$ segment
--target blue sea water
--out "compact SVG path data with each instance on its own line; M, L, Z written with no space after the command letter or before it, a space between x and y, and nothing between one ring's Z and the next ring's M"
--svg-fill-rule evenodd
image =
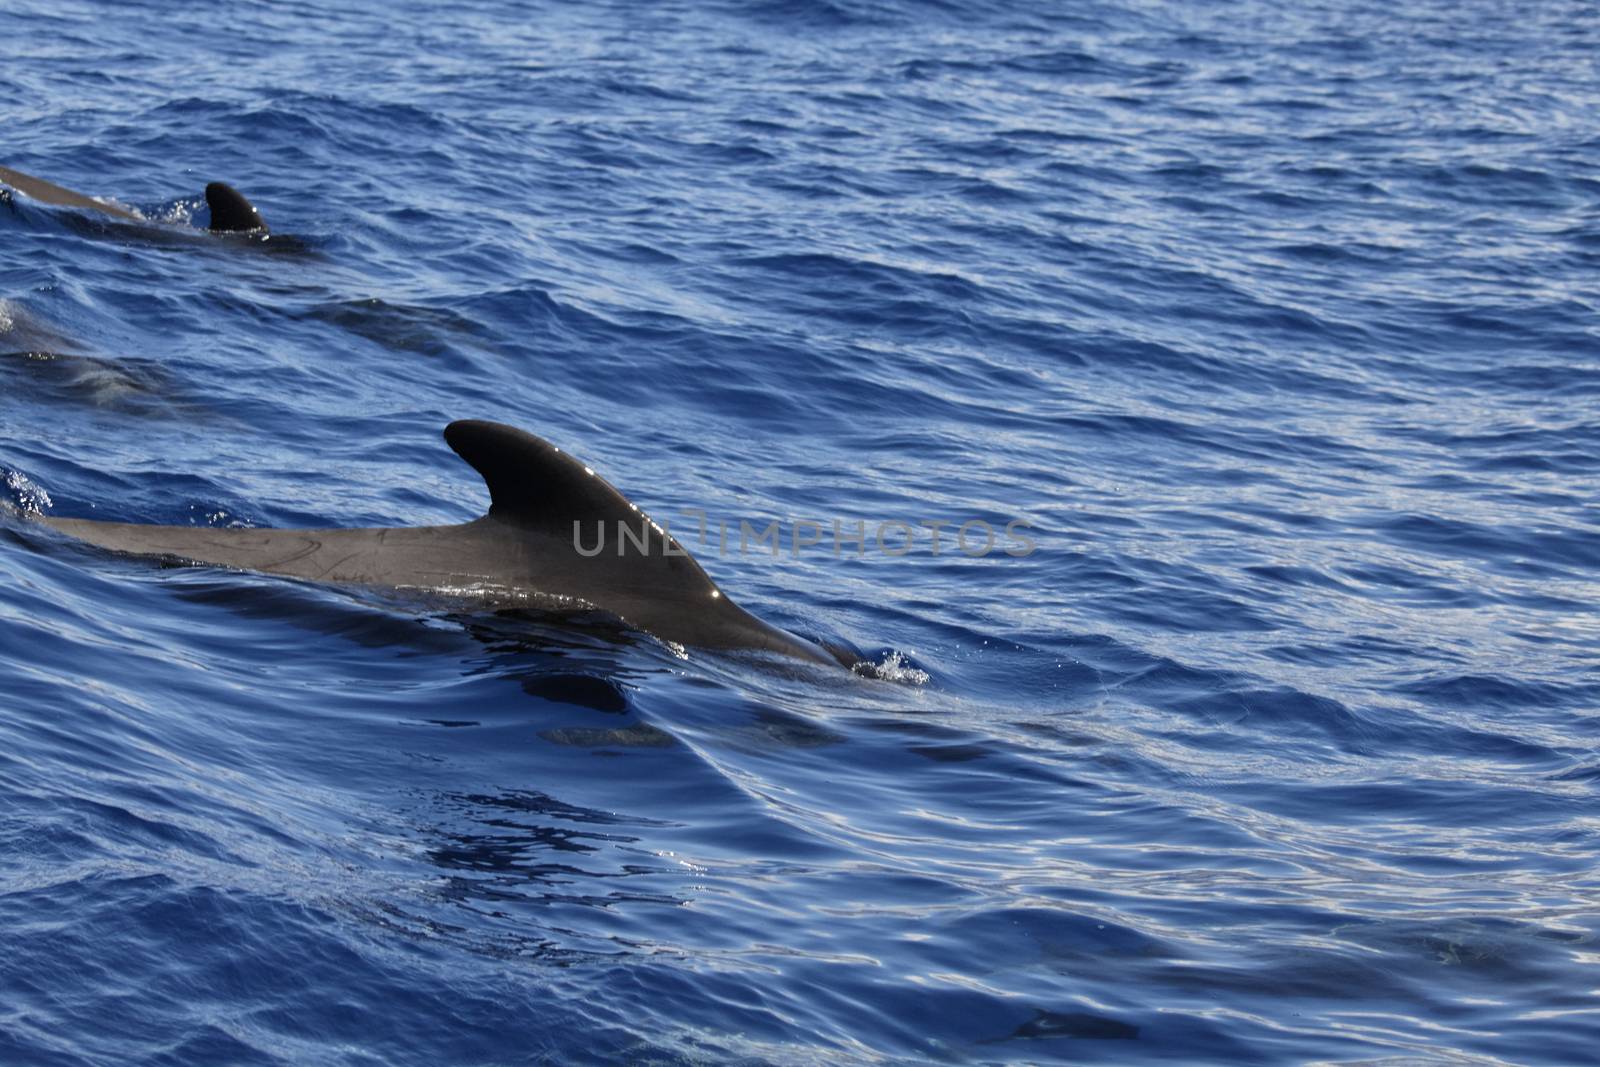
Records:
M8 5L0 48L5 165L133 207L160 224L142 227L13 196L0 217L0 683L0 1064L1037 1063L1593 1063L1600 1044L1600 243L1600 10L1587 3L1008 3L866 0L629 4L24 3ZM454 417L498 418L572 450L659 518L704 513L713 534L687 542L725 590L762 617L867 655L856 675L683 649L600 624L102 554L53 535L28 513L195 525L409 525L470 519L488 497L438 433ZM204 235L203 186L236 184L275 227L268 242ZM1027 522L1032 553L962 553L958 524ZM720 550L715 526L779 522L781 552ZM838 522L868 543L792 547L796 524Z

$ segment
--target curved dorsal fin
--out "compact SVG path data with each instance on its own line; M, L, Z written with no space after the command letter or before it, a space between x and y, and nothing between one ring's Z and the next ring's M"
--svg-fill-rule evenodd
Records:
M224 182L213 182L206 185L205 196L211 215L209 230L216 232L248 232L255 231L268 232L269 228L254 205L234 188Z
M481 420L459 420L448 425L443 434L450 447L483 476L491 497L490 517L572 538L574 521L585 524L586 536L593 536L593 523L621 520L647 540L646 556L688 556L684 549L611 485L576 458L531 433L507 425Z

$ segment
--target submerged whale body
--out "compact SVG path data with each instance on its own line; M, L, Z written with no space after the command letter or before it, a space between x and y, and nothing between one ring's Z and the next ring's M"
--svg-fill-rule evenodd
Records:
M121 206L96 199L33 176L0 165L0 182L42 203L96 211L116 218L138 222L151 221ZM243 195L225 183L213 182L206 187L205 194L211 217L209 229L215 232L267 232L268 228L257 209Z
M703 648L766 650L825 664L846 659L762 621L736 605L673 538L582 462L530 433L499 423L465 420L451 423L443 432L448 445L483 476L492 500L487 514L469 523L445 526L355 529L266 529L157 526L41 516L41 521L72 537L106 549L336 583L468 593L491 604L525 606L530 595L571 600L609 612L666 641ZM597 524L627 533L611 551L592 550Z

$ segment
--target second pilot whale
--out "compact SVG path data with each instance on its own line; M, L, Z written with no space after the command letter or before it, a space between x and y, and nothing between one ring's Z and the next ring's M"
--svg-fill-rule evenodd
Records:
M42 203L94 211L127 221L144 222L151 221L122 206L86 195L7 167L0 166L0 182ZM245 233L267 233L269 228L256 207L232 186L222 182L211 182L206 187L205 196L211 217L208 229L214 232Z

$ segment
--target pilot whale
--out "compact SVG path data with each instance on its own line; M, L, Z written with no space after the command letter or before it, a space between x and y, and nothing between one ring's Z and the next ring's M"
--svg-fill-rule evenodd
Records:
M559 598L606 611L666 641L703 648L765 650L819 663L853 663L847 653L835 653L764 622L734 603L676 540L588 466L535 435L502 423L463 419L444 429L446 443L484 478L492 502L486 515L459 525L356 529L211 528L133 524L41 516L40 520L70 537L110 550L328 582L413 590L461 592L495 606L526 606L529 596ZM617 531L616 546L596 552L596 523Z
M121 206L96 199L0 165L0 182L43 203L97 211L124 220L147 223L151 221ZM214 232L268 232L269 228L254 205L234 188L222 182L211 182L205 188L205 197L211 213L210 230Z

